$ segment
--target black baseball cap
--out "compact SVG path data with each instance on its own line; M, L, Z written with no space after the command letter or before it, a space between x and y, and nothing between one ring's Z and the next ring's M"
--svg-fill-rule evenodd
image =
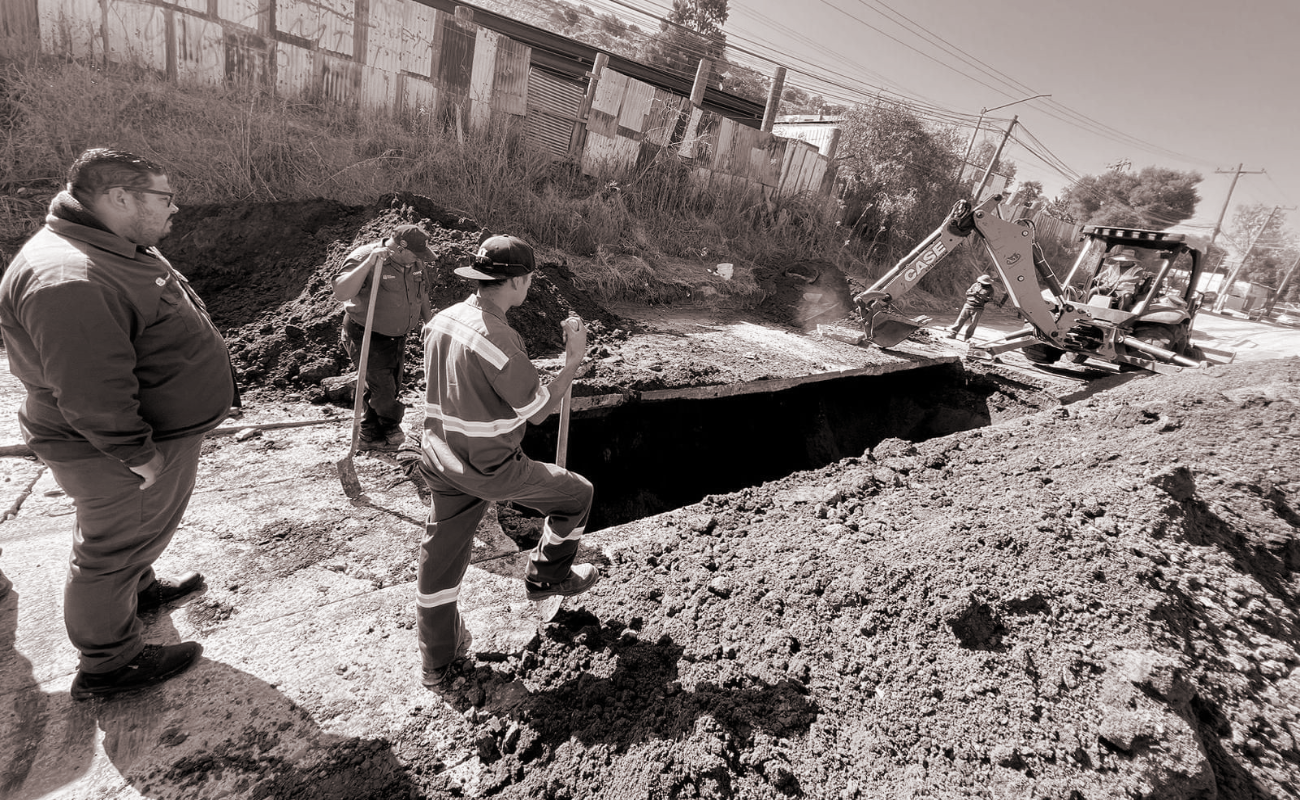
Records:
M481 244L477 253L471 260L471 264L454 270L458 276L479 280L498 280L525 275L534 271L535 267L534 251L528 244L518 237L506 235L497 235L487 239Z

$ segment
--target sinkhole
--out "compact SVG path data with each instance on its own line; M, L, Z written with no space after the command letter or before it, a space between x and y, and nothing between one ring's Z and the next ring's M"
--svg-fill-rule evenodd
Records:
M725 494L861 454L885 439L898 438L914 442L989 425L994 419L1031 413L1047 405L1030 387L993 375L968 372L958 363L943 363L880 374L856 374L652 392L630 397L574 398L567 449L567 467L592 481L596 491L589 532L689 505L709 495ZM558 414L541 426L531 426L522 446L530 458L555 461Z

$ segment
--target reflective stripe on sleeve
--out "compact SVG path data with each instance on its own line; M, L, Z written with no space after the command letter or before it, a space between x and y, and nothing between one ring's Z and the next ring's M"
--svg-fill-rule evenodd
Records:
M548 388L542 387L534 400L524 407L515 409L518 414L522 419L526 420L541 410L550 401L550 394Z
M444 414L440 406L436 404L426 404L426 416L435 417L442 423L444 431L459 433L471 438L493 438L513 431L526 423L527 419L522 417L510 419L481 422L464 420Z
M425 608L431 608L443 605L456 603L460 590L460 585L455 587L430 594L426 594L417 592L417 606Z
M434 333L444 334L493 365L498 370L503 369L509 361L508 356L485 336L466 324L447 315L439 314L427 327Z

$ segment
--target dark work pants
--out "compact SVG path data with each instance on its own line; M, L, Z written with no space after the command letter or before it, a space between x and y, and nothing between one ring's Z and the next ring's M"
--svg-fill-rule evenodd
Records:
M435 670L453 661L465 629L457 604L460 588L469 564L475 533L490 501L512 501L546 515L541 540L530 553L524 577L542 583L560 582L567 578L592 507L594 489L588 479L553 464L533 461L521 454L514 465L491 478L467 475L449 476L420 467L421 472L433 495L418 563L417 586L418 636L424 670Z
M971 304L967 303L962 308L956 321L951 329L954 335L961 338L961 330L965 325L965 331L964 339L969 341L975 330L978 322L984 311L984 306L973 307Z
M152 565L167 547L182 518L193 491L203 435L155 443L164 458L163 472L153 486L141 492L141 478L118 460L105 456L67 461L43 459L61 488L72 498L76 511L76 527L64 597L65 623L70 640L80 653L79 668L88 673L105 673L126 665L143 650L143 625L137 617L137 594L156 580Z
M385 336L372 331L363 397L364 413L360 431L366 439L381 439L400 430L405 410L399 398L402 383L406 337ZM359 367L364 328L346 316L342 332L342 343L355 367Z

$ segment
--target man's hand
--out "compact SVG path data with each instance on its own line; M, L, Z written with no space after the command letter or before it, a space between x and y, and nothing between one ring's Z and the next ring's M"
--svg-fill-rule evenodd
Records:
M578 316L574 315L562 321L562 329L564 334L566 354L566 366L579 364L585 355L587 343L587 330L585 324Z
M143 481L139 488L142 491L146 490L154 484L164 468L164 455L159 451L155 455L150 461L145 464L135 467L129 467L130 470L141 477Z

